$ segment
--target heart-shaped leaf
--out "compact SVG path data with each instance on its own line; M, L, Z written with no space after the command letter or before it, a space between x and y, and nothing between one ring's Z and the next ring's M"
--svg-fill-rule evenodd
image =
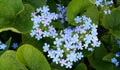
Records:
M24 4L25 9L24 10L24 11L19 14L16 18L14 25L14 27L18 30L23 33L27 33L31 31L33 23L32 24L31 17L31 13L34 12L34 8L29 4Z
M51 70L50 66L45 57L42 53L31 45L27 44L22 45L19 49L18 47L17 54L17 59L22 63L27 66L30 70Z
M25 4L24 7L24 11L23 11L20 13L15 17L15 14L12 15L14 16L11 16L12 12L10 13L8 13L8 17L6 18L7 15L4 17L1 16L0 21L0 32L4 31L11 30L14 32L21 33L26 33L30 32L30 31L32 28L33 22L32 24L31 17L31 13L34 12L34 8L30 5L29 4ZM5 13L4 12L4 11L1 13L0 11L0 14ZM6 8L5 11L6 13Z
M73 25L76 25L74 21L74 18L79 14L83 12L89 7L93 4L88 0L73 0L68 4L67 9L67 14L66 12L68 22Z
M83 13L83 15L87 15L85 16L90 17L93 23L98 24L99 18L99 12L96 6L92 6L88 8L87 8L86 12Z
M120 7L113 9L110 15L108 15L104 16L103 21L104 22L102 22L104 27L108 29L109 29L112 34L120 39Z
M29 70L27 68L16 60L16 52L14 51L8 50L10 51L7 51L3 54L0 56L0 70Z
M103 61L103 57L108 54L107 53L107 52L103 45L101 46L94 51L93 55L89 56L88 58L90 65L96 69L97 70L114 70L114 66L110 63Z

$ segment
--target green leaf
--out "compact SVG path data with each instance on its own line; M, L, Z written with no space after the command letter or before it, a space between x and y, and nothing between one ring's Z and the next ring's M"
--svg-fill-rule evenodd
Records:
M31 17L31 13L34 12L34 8L31 6L27 4L26 3L23 7L22 0L18 0L14 1L10 0L9 1L5 0L0 0L0 32L4 31L11 30L18 33L26 33L30 32L31 29L33 24L32 23L31 19L30 21ZM24 7L25 5L25 9Z
M42 53L31 45L27 44L26 44L22 45L22 46L18 48L17 53L17 60L18 60L25 65L31 70L51 70L50 66L45 57Z
M92 3L95 4L96 0L88 0Z
M120 6L120 0L116 0L115 3L116 6Z
M73 25L76 25L74 21L74 19L77 15L82 13L83 12L93 4L89 2L91 1L87 0L73 0L68 4L67 9L67 14L66 12L67 18L69 23Z
M104 44L107 49L107 51L115 52L119 51L119 47L118 46L117 41L116 41L114 36L110 34L108 34L104 35L101 39L101 42Z
M34 12L34 8L30 5L28 4L24 4L25 9L24 10L24 11L19 14L16 18L14 25L14 27L18 30L23 33L27 33L31 31L33 24L31 20L31 13Z
M2 4L5 5L3 6L4 7L4 6L8 6L11 7L14 10L15 14L19 14L23 10L24 6L23 6L22 0L0 0L0 6ZM6 14L5 12L4 14ZM9 10L7 12L9 11L10 12ZM9 9L9 8L8 9Z
M63 24L56 22L51 22L51 26L52 24L55 28L64 29L65 28Z
M66 68L61 66L59 65L61 64L56 64L52 62L51 65L52 70L66 70Z
M111 62L111 60L114 56L114 54L112 53L110 53L103 57L103 60L106 61Z
M16 52L14 51L8 50L10 51L7 51L3 54L1 55L0 60L0 70L28 70L25 66L19 63L16 59Z
M113 9L110 15L108 15L104 16L103 21L104 22L102 22L104 27L108 29L109 29L112 34L120 39L120 30L119 32L120 28L120 7Z
M22 1L30 4L36 8L43 7L41 6L46 5L46 0L24 0Z
M24 7L22 3L22 0L0 0L0 29L3 25L4 26L8 27L6 26L12 26L11 23L12 22L14 21L16 15L23 11Z
M107 53L107 52L103 45L98 48L96 48L96 49L93 54L94 55L89 56L88 59L89 62L91 66L95 68L97 70L114 70L114 66L112 64L105 61L103 61L103 57L108 54Z
M85 64L83 63L79 63L81 64L78 64L76 68L73 70L87 70L87 68Z
M5 6L4 4L0 4L0 20L1 24L0 22L1 25L2 21L7 20L11 20L15 17L15 13L13 9L13 8L8 5ZM9 12L8 13L8 11L9 11Z
M6 50L8 50L10 46L11 40L13 38L10 37L8 41L5 43L7 47Z
M13 27L2 27L4 28L0 29L0 32L6 31L10 30L17 33L22 33L15 28Z
M31 44L32 45L41 51L43 51L43 50L42 46L44 45L43 39L42 42L40 39L39 41L33 37L30 36L30 34L22 34L22 43L25 44Z
M98 24L99 18L99 12L96 6L92 6L86 10L87 11L82 14L85 15L88 17L90 17L93 23Z
M47 5L49 6L50 10L50 12L57 12L57 8L55 0L47 0Z

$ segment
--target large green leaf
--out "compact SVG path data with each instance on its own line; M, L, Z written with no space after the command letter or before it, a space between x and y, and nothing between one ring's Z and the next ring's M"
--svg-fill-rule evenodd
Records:
M109 29L112 34L120 39L120 7L113 9L110 15L108 15L104 16L103 21L104 22L102 22L104 27L108 29Z
M92 3L95 4L96 0L88 0Z
M98 24L99 20L99 12L97 7L93 5L92 7L91 5L91 7L87 9L85 13L82 14L85 15L88 17L90 17L93 23Z
M0 4L0 19L1 21L0 22L4 21L6 18L6 20L10 19L11 20L15 17L15 13L13 9L13 8L8 5L4 6L4 4ZM8 11L9 11L9 12L8 13Z
M11 7L8 5L5 6L4 4L0 4L0 30L3 26L6 27L4 26L8 27L6 26L11 26L10 23L13 22L13 21L15 17L15 12L12 7Z
M24 7L22 3L22 0L0 0L0 27L0 31L3 31L1 29L4 28L8 27L13 26L12 23L14 20L17 14L18 14L23 11Z
M18 47L17 54L17 59L22 63L27 66L30 70L51 70L50 66L45 57L42 53L31 45L27 44L22 45L19 49Z
M2 27L4 28L0 29L0 32L6 31L10 30L17 33L22 33L15 28L13 27Z
M67 14L66 12L67 18L69 23L75 25L74 18L79 14L83 12L89 7L93 4L88 0L73 0L68 4L67 9Z
M22 1L30 4L36 8L42 7L42 6L46 4L46 0L24 0Z
M14 27L18 30L23 33L27 33L30 32L31 28L32 29L33 24L31 20L31 13L34 12L34 8L29 4L25 4L24 7L25 7L24 11L17 16L15 22Z
M81 64L78 64L76 68L73 70L87 70L87 68L85 64L83 63L79 63Z
M29 70L27 68L16 60L16 52L14 51L8 50L10 51L7 51L3 54L1 55L0 60L0 70Z
M31 17L31 13L34 12L34 8L30 5L29 4L25 4L24 7L24 11L23 11L16 16L16 17L12 17L12 16L8 14L8 18L9 17L8 19L3 17L4 18L0 18L0 32L4 31L11 30L14 32L21 33L26 33L30 32L30 31L32 28L33 22L32 24ZM8 20L10 17L11 20ZM14 18L14 19L13 21L12 18Z
M116 41L114 36L110 34L107 34L101 37L101 41L107 49L108 50L106 51L115 52L119 51L119 47L118 46L117 41Z
M102 46L98 48L94 51L93 55L89 56L88 58L90 65L96 69L97 70L114 70L114 66L112 64L105 61L103 61L103 57L108 54L107 53L107 52L103 45Z
M16 14L20 13L23 9L24 7L22 1L23 0L0 0L0 7L3 3L4 6L3 7L9 6L10 7L14 10L15 14ZM10 12L9 10L5 12ZM7 9L9 9L8 7ZM5 14L7 13L3 13Z
M34 10L34 8L33 7L29 5L23 5L22 0L14 0L16 1L12 0L0 0L0 32L4 31L11 30L18 33L25 33L29 32L32 27L32 23L30 19L31 18L31 14ZM25 6L25 8L23 7Z

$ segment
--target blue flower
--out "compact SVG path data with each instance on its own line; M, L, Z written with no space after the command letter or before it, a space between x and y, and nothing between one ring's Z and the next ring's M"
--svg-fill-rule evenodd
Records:
M117 59L115 57L111 59L111 61L112 63L116 63L117 61Z
M60 47L62 44L62 40L57 38L56 38L54 42L54 44L58 47Z
M76 23L80 23L82 21L80 17L78 16L74 19Z
M117 44L120 44L120 40L117 40Z
M12 46L12 48L16 49L18 47L18 43L13 43Z
M120 52L117 52L115 56L118 57L120 57Z
M43 51L46 52L49 50L50 45L46 43L45 43L43 47Z
M60 22L63 24L66 20L66 7L59 5L61 4L56 4L57 6L57 8L60 13L58 14L58 18L60 18Z
M117 68L119 66L119 62L116 62L115 65Z
M0 41L0 50L5 50L5 49L7 46Z
M115 57L111 59L111 61L116 67L119 66L119 62L118 61Z
M120 62L116 59L120 57L120 52L117 52L115 55L115 57L111 59L111 62L117 67L118 67L120 63ZM119 45L120 47L120 40L118 40L115 36L115 39Z
M73 63L71 62L67 62L66 64L66 68L72 68Z
M118 40L115 36L115 39L117 42L119 49L120 47L120 40Z

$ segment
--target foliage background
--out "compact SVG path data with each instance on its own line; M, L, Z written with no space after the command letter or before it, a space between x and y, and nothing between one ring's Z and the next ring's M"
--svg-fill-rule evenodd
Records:
M110 15L104 15L99 8L96 7L95 4L91 3L91 0L47 0L49 1L43 0L0 0L0 39L2 42L7 44L7 48L4 51L0 50L0 69L3 70L80 70L120 70L120 66L116 67L111 63L111 58L115 56L114 55L115 53L120 51L119 45L118 45L116 40L115 39L115 38L120 39L120 0L113 0L114 2L114 4L111 11L112 11ZM102 44L100 48L96 48L94 52L90 54L87 54L85 58L78 62L74 64L73 68L71 69L65 69L65 68L55 64L51 62L51 59L47 58L46 53L43 53L42 47L44 42L50 42L52 41L48 38L43 39L39 41L38 41L35 39L30 37L29 33L32 28L33 24L31 20L31 13L35 11L36 8L41 7L44 5L49 5L50 7L50 11L53 12L57 12L56 9L57 11L56 3L63 4L61 5L67 6L67 15L68 21L70 24L68 25L77 26L73 20L78 15L85 15L89 17L93 20L93 22L99 25L98 30L98 36ZM17 50L12 48L11 45L15 42L19 43L19 47ZM64 29L64 26L62 25L58 25L60 26L53 25L57 28L63 27L61 28ZM87 53L89 52L84 52Z

